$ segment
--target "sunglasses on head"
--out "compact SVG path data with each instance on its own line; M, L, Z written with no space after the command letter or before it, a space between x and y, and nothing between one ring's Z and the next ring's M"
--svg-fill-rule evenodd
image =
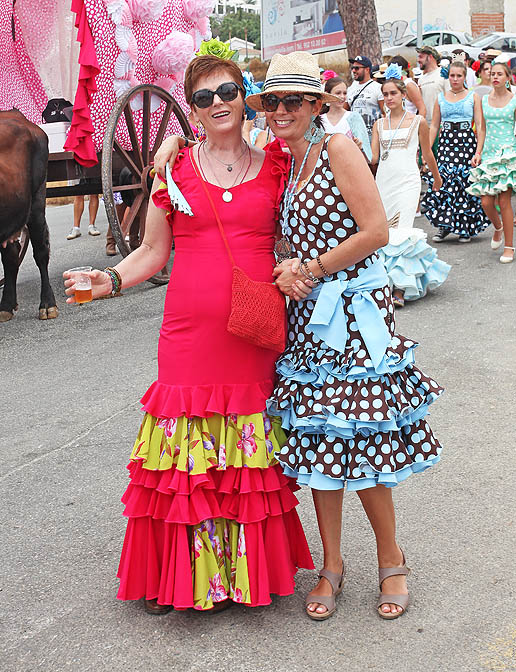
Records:
M207 89L202 89L195 92L192 95L191 103L197 107L202 109L210 107L213 103L214 97L216 94L223 102L229 102L234 100L237 98L239 91L244 94L243 88L234 82L226 82L219 85L215 91Z
M305 99L312 103L316 102L317 98L295 93L290 94L280 97L272 93L262 95L262 107L267 112L273 112L277 110L280 103L282 102L287 112L291 112L298 111L302 106Z

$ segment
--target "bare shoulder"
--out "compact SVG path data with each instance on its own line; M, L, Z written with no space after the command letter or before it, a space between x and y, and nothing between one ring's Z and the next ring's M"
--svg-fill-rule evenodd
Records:
M327 145L328 147L328 153L331 161L334 158L340 159L345 158L352 158L357 154L355 153L362 154L355 143L350 138L343 134L337 133L330 137Z

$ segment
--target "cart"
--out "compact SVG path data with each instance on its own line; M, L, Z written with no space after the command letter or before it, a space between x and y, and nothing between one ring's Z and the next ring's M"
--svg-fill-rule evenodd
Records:
M19 69L8 88L3 87L0 73L0 109L19 108L30 121L41 124L41 113L57 88L50 82L56 70L56 60L75 51L76 59L68 68L73 75L74 101L72 123L63 151L49 154L47 197L71 196L102 193L108 220L119 252L125 257L142 241L152 182L151 172L154 154L165 136L174 132L192 138L192 131L185 113L188 109L182 87L182 71L206 32L206 17L199 14L210 11L205 0L198 5L195 0L185 3L181 0L37 0L0 0L0 25L10 26L10 35L0 31L0 54L11 60ZM155 70L155 55L162 44L172 39L179 43L183 50L170 64L168 73ZM123 233L120 219L121 211L114 200L117 192L127 205ZM168 283L169 267L149 280L156 284ZM25 234L20 241L20 263L27 249L28 240ZM67 186L56 186L51 183L68 181ZM70 42L66 45L63 36L70 33ZM77 31L70 31L72 21ZM19 90L19 98L12 99Z

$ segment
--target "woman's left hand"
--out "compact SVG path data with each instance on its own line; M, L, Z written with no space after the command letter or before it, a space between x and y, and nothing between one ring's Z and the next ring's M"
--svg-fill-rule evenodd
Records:
M357 137L353 137L353 140L358 147L362 152L363 149L363 144L361 140Z
M471 161L471 166L475 168L479 166L481 162L481 154L478 152L476 152L473 157Z
M313 285L311 281L304 277L299 270L301 262L298 258L293 259L288 259L277 265L274 269L273 274L275 278L275 283L282 293L295 300L302 300L311 293Z
M438 179L434 178L434 182L432 188L433 191L439 191L441 188L443 183L442 180L441 176L440 175L436 178Z

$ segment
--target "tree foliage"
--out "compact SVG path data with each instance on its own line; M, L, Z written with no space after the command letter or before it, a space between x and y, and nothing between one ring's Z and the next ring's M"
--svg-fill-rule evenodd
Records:
M239 7L236 12L228 13L220 18L216 16L211 16L210 21L212 33L220 39L226 41L231 37L237 37L245 40L245 31L247 28L247 40L256 44L256 49L260 49L261 42L260 21L260 15L253 13L245 12Z

